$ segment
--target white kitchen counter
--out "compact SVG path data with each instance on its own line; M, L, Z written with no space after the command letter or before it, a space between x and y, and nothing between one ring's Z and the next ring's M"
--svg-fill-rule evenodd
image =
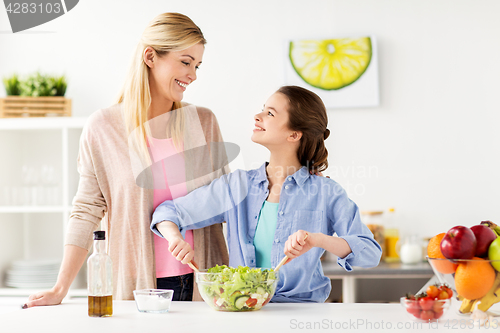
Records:
M347 304L335 303L311 304L271 303L259 311L239 313L215 311L202 302L173 302L169 313L161 314L148 314L138 312L134 301L114 301L114 316L105 318L88 318L86 299L77 299L55 306L30 308L0 315L0 333L49 332L93 333L102 332L110 333L201 332L302 332L404 332L478 332L478 328L466 328L465 318L455 313L452 307L439 324L413 323L399 304L377 304L361 303ZM480 331L493 331L498 329L480 327Z

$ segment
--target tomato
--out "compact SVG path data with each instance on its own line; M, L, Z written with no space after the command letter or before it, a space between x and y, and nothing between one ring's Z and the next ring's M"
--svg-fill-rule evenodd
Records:
M426 292L429 297L436 298L438 295L439 294L439 290L437 286L435 285L431 285L427 288Z
M452 289L446 286L445 285L446 289L446 290L448 294L450 299L453 295L453 293Z
M449 299L450 297L448 293L444 289L440 291L438 295L438 299Z
M434 312L438 312L443 311L444 302L440 301L435 301L434 305L433 305L432 309Z
M425 310L421 312L420 317L422 320L426 320L425 321L434 319L434 312L429 310Z
M424 311L431 310L434 304L434 300L428 296L422 298L418 301L420 306Z
M447 298L451 298L453 296L453 292L451 288L450 288L446 285L442 285L438 288L440 292L443 291L445 291L446 292L448 296Z
M434 311L434 319L438 319L439 318L443 315L444 311L442 308L440 311Z
M418 318L420 317L421 308L418 301L412 301L407 303L407 307L406 308L408 312Z
M271 296L269 297L263 302L262 306L267 305L265 304L269 303L269 301L270 301L272 297Z
M253 298L250 298L245 302L246 304L249 308L254 307L257 303L258 302L257 299Z

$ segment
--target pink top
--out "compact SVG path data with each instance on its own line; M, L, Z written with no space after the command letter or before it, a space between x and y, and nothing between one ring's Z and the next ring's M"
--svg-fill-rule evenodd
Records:
M172 139L162 139L148 138L148 146L153 162L152 169L154 184L154 208L166 200L171 200L188 194L185 180L185 169L184 158L175 147ZM156 273L157 278L183 275L194 272L189 266L183 264L172 256L168 250L168 241L154 234ZM185 240L194 248L193 234L192 230L188 230L185 235ZM165 158L168 166L165 167Z

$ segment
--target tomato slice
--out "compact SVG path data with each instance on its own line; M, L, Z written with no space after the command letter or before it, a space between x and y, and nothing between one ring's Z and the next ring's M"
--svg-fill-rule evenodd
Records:
M249 308L253 307L257 304L258 300L254 298L250 298L245 302L246 304Z

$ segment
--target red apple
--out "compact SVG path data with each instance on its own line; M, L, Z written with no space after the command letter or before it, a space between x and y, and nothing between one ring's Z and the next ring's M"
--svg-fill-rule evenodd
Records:
M456 226L447 231L440 244L440 248L442 253L446 258L451 259L472 259L475 255L477 243L474 233L468 228L464 226Z
M490 245L497 237L496 233L488 227L484 225L475 225L470 228L474 234L477 242L475 254L476 257L488 257L488 250Z

